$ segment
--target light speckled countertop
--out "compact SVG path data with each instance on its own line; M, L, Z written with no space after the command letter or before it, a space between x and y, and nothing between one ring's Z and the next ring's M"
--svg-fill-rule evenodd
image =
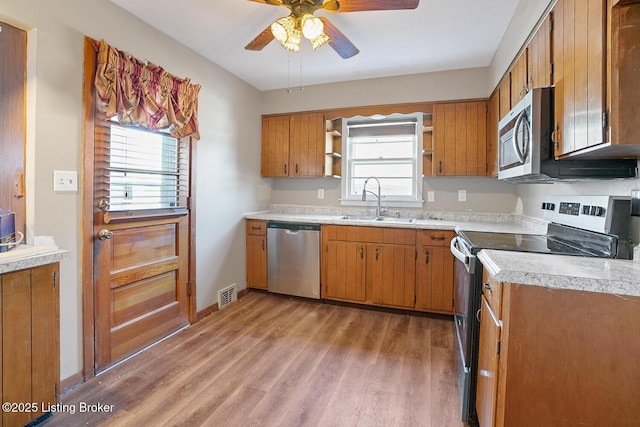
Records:
M640 297L640 262L630 260L610 259L560 255L539 254L510 251L482 250L478 256L486 270L496 281L547 287L551 288L577 290Z
M402 223L379 221L369 221L340 219L345 215L364 215L368 213L361 210L326 207L317 207L286 205L273 205L271 210L244 214L245 219L339 225L350 225L383 227L448 230L464 230L532 234L546 234L546 221L539 219L510 214L477 213L469 212L441 212L401 211L402 217L417 219L412 223ZM393 216L393 210L389 216Z
M61 261L69 257L70 255L69 251L62 250L55 246L41 246L20 245L6 252L0 253L0 274L39 266Z

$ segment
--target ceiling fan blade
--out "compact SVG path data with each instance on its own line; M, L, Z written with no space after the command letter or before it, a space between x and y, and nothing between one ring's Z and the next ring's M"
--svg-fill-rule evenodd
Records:
M338 13L366 11L383 10L398 10L413 9L417 8L419 4L419 0L337 0L326 0L323 6L326 11ZM336 10L336 2L338 6Z
M318 18L324 23L324 32L330 39L328 43L343 59L346 59L354 56L359 53L359 49L325 17Z
M282 6L283 5L283 1L281 0L248 0L254 2L272 5L278 6Z
M257 51L261 50L273 40L274 40L274 37L270 26L269 26L250 42L245 46L245 50L252 50Z

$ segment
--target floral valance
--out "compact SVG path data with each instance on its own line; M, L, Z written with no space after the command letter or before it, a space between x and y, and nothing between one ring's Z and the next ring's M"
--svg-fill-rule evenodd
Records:
M154 131L169 128L172 135L176 137L192 136L196 139L200 139L197 116L199 85L191 83L190 78L180 79L168 73L161 67L135 58L128 53L120 51L101 40L95 44L98 52L95 84L99 97L103 102L107 120L117 115L119 122L125 125L137 125Z

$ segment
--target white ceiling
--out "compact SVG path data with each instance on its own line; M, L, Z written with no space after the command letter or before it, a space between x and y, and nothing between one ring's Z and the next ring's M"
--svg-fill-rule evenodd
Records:
M330 14L322 10L316 12L316 16L325 16L360 49L360 53L349 59L342 59L328 44L314 52L305 38L299 53L288 53L275 39L261 51L247 51L244 46L277 19L290 14L286 7L268 5L246 0L166 0L110 0L116 4L260 90L267 90L335 82L488 66L506 30L520 0L421 0L417 10L373 11Z

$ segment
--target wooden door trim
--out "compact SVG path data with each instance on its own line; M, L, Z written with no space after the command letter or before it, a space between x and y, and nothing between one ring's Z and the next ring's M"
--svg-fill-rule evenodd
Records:
M93 77L96 69L96 52L93 46L96 40L85 36L84 41L83 113L83 152L81 241L82 290L83 362L82 377L85 382L96 375L95 364L95 334L94 317L95 313L94 290L94 241L93 232L94 166L93 162L95 145L94 132L95 94ZM190 195L188 207L189 211L189 273L189 320L191 324L197 322L196 305L196 283L195 279L196 263L195 256L196 252L195 213L195 171L196 145L190 137Z

